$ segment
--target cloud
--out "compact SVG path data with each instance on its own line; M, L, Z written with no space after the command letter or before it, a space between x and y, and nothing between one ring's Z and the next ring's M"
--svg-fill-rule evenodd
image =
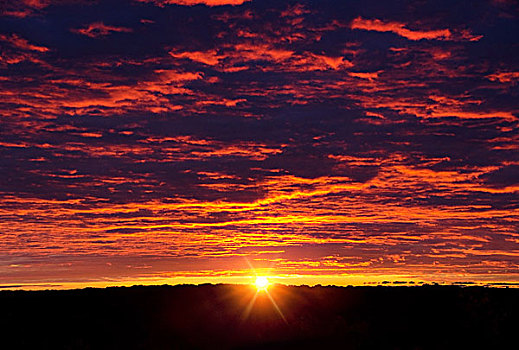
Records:
M16 1L3 1L0 5L0 15L4 16L8 16L20 18L26 18L32 16L44 14L44 12L49 6L54 5L60 6L61 5L75 5L80 4L87 5L91 5L96 3L96 1L86 0L20 0Z
M369 31L386 32L391 32L408 39L416 41L424 39L429 40L449 40L453 37L452 33L449 29L431 30L424 31L408 29L406 24L400 22L384 21L377 19L365 19L361 17L356 17L350 24L350 28Z
M15 34L8 35L0 34L0 40L8 43L14 46L15 47L23 50L40 52L41 53L49 51L47 47L31 44L25 39Z
M32 9L33 17L7 19L0 41L0 199L0 272L9 277L5 284L66 280L82 275L100 281L109 278L139 279L144 275L177 276L170 267L209 274L217 273L215 266L244 274L243 257L260 260L282 274L350 275L379 273L421 276L448 276L454 280L475 279L492 274L506 280L518 269L516 252L518 214L517 183L518 112L516 93L518 49L506 33L510 19L488 15L488 1L466 9L463 19L450 15L452 11L426 11L400 3L390 5L402 16L396 21L388 20L393 12L375 0L360 13L347 2L288 6L282 2L255 1L248 6L155 7L154 3L88 1L88 7L61 0L49 6ZM122 261L118 270L106 269L106 262ZM471 33L484 29L485 40L477 40ZM360 27L392 35L362 33ZM114 18L134 18L121 23Z
M175 58L184 58L188 59L208 65L213 66L218 64L221 59L225 58L225 56L219 56L216 50L210 50L202 52L203 51L182 52L178 52L175 50L173 50L168 53Z
M15 2L6 2L1 4L0 7L1 15L22 18L29 16L42 9L49 5L50 0L23 0Z
M204 51L186 51L172 50L168 53L173 57L179 59L188 59L194 62L198 62L226 72L237 72L249 69L255 66L259 66L265 61L269 63L272 67L261 68L265 70L288 71L294 71L337 70L353 67L353 64L343 56L330 56L309 52L297 53L293 51L282 49L267 43L251 43L245 42L241 44L231 45L223 47L220 54L216 49Z
M204 5L212 7L212 6L216 6L233 5L231 6L241 5L244 3L251 1L252 0L137 0L143 2L149 2L161 7L168 5L182 5L187 6Z
M83 27L84 28L71 29L72 32L87 36L91 38L96 38L106 36L114 32L119 33L129 33L133 31L131 28L115 26L107 25L101 22L95 22Z
M519 72L499 72L487 76L488 79L492 81L498 81L501 83L514 83L518 81L519 79Z

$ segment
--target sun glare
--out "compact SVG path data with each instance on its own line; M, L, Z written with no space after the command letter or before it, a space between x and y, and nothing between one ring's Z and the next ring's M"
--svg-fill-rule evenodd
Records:
M263 276L258 276L255 281L255 285L259 292L261 290L266 290L270 284L268 278Z

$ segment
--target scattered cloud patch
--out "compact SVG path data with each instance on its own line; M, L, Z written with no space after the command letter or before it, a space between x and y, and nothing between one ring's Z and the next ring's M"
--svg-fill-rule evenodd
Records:
M83 35L93 38L103 37L111 34L112 33L129 33L133 31L133 29L125 27L107 25L101 22L94 22L83 27L75 29L71 29L72 32Z
M137 0L143 2L149 2L161 7L168 5L182 5L187 6L204 5L212 7L215 6L221 6L230 5L234 6L241 5L244 3L251 1L252 0Z
M407 24L394 21L386 21L378 19L366 19L362 17L356 17L350 24L350 28L354 30L360 30L382 32L391 32L405 38L413 41L426 40L463 40L476 41L482 38L482 36L475 36L465 30L461 30L458 32L454 32L449 29L425 30L413 29L409 29Z

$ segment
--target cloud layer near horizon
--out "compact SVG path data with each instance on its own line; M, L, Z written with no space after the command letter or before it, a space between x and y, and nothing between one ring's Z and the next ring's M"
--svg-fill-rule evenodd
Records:
M519 274L519 195L518 114L519 48L515 38L519 28L517 9L506 2L431 2L417 8L411 1L391 5L373 1L361 6L345 2L213 1L149 1L24 1L4 7L0 19L0 156L0 276L5 283L40 283L127 278L167 278L173 276L226 275L248 269L244 256L255 266L269 268L276 274L385 274L421 277L442 274L465 280L516 279Z

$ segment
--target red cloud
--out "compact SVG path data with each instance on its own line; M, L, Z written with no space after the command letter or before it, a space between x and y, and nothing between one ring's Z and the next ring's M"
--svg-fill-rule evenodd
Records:
M406 28L405 23L393 22L386 22L376 19L372 20L368 19L364 19L361 17L357 17L351 22L350 27L352 29L356 29L383 32L391 32L411 40L431 39L446 40L451 38L452 34L450 30L446 29L427 31L414 31Z
M376 71L378 72L349 72L348 74L353 77L361 79L366 79L370 81L374 81L373 80L378 78L381 71Z
M39 46L31 44L25 39L22 38L15 34L10 35L12 36L1 35L0 33L0 40L3 41L7 42L16 47L23 50L35 51L42 52L46 52L50 50L47 47Z
M499 73L492 74L487 76L488 79L492 81L498 81L501 83L510 83L519 80L519 72L497 72Z
M26 5L35 8L43 8L47 6L51 2L48 0L22 0L21 2Z
M268 43L251 43L246 42L227 46L223 52L219 53L214 49L203 51L183 51L173 50L169 51L169 55L175 58L181 59L185 59L211 66L216 66L221 70L227 72L235 72L249 69L248 63L264 60L276 65L274 70L291 71L308 71L349 68L353 66L352 62L340 56L329 56L306 52L301 54L282 48L278 48ZM272 68L264 68L268 70Z
M150 2L162 7L166 5L180 5L191 6L203 4L203 5L212 6L234 5L239 5L252 0L137 0L143 2Z
M220 59L224 59L224 56L219 56L215 50L202 51L182 52L178 52L173 50L168 53L175 58L186 58L194 61L203 63L207 65L213 66L218 64Z
M52 5L58 5L58 6L70 4L80 4L91 5L97 1L89 0L18 0L14 1L12 0L10 1L0 1L0 16L10 16L14 17L23 18L37 14L41 14L43 10Z
M11 16L15 17L22 18L26 17L34 13L35 11L40 10L48 6L50 1L48 0L22 0L18 1L13 1L9 4L7 1L0 6L0 15Z
M84 28L72 29L71 31L75 33L81 34L93 38L109 35L112 32L132 32L132 28L120 27L106 25L101 22L96 22L88 25Z

